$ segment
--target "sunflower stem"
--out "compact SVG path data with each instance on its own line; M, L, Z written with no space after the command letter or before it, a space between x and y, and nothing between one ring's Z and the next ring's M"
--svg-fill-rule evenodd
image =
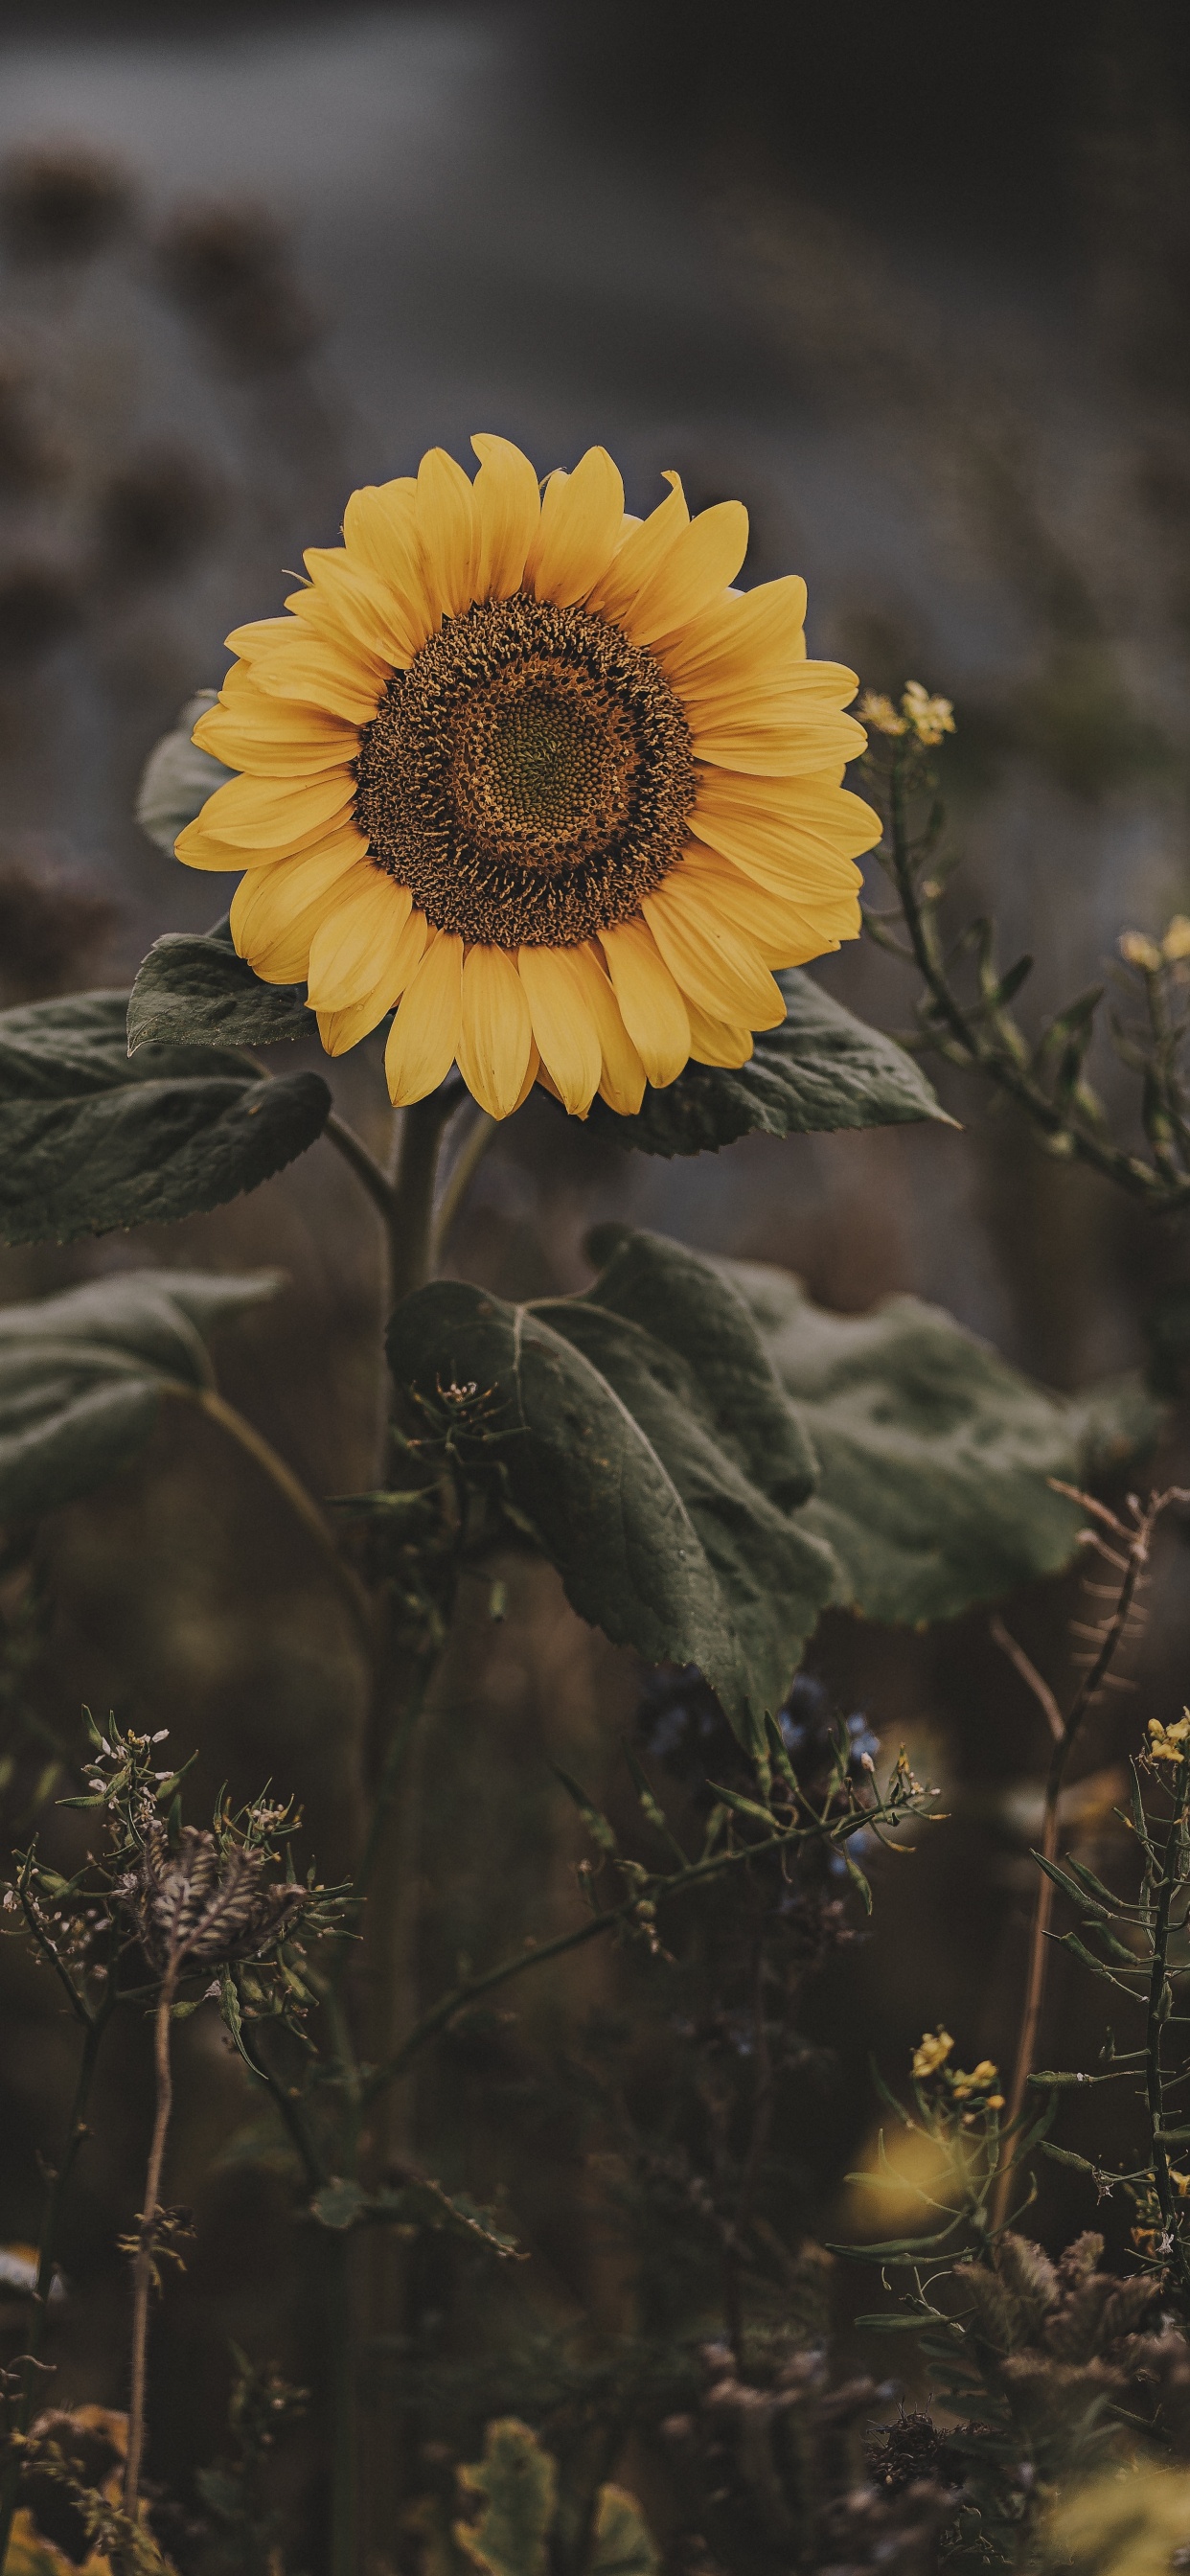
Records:
M476 1171L494 1139L497 1129L497 1121L487 1112L469 1105L462 1134L439 1191L432 1217L431 1246L431 1265L434 1276L439 1273L448 1247L451 1233Z
M445 1125L460 1102L457 1085L447 1083L428 1097L404 1109L393 1187L393 1205L388 1221L390 1256L390 1301L394 1305L428 1280L431 1275L434 1189L440 1143Z

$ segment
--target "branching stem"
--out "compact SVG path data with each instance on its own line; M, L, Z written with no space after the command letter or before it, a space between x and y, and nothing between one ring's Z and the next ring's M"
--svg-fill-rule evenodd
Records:
M157 2004L154 2029L155 2115L146 2178L144 2207L139 2222L139 2239L133 2265L133 2310L128 2438L122 2508L129 2521L135 2524L143 2451L149 2308L154 2278L162 2171L173 2097L170 2040L171 2011L177 1988L179 1962L174 1958L166 1972Z

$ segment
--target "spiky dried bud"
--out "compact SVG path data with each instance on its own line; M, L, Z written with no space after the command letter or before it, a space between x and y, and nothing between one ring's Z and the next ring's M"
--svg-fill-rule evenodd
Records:
M166 1825L157 1824L145 1844L139 1868L122 1883L121 1891L149 1961L164 1975L169 1969L205 1967L256 1958L284 1935L308 1902L307 1890L297 1886L271 1883L266 1879L267 1857L262 1850L233 1845L221 1851L212 1833L193 1827L182 1827L172 1848Z

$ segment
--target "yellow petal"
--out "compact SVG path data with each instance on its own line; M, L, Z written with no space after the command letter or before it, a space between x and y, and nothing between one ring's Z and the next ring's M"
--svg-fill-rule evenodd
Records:
M284 732L272 725L258 724L220 703L200 717L191 736L194 742L228 767L256 777L305 777L346 765L358 755L358 730L315 715L314 711L261 700L297 721Z
M830 779L760 780L707 768L699 773L697 801L688 826L697 838L776 891L787 885L791 893L825 884L854 889L862 879L852 862L881 838L881 818L862 800Z
M370 862L360 869L312 941L308 977L310 1003L318 1010L345 1010L388 978L396 978L404 961L403 936L413 908L411 892ZM391 1000L403 984L394 980ZM411 958L407 971L411 972L418 959Z
M196 819L206 837L243 850L264 849L276 855L325 836L329 829L347 817L355 797L355 778L344 768L309 779L280 781L243 776L228 781L210 796Z
M346 637L359 643L393 667L407 668L422 638L415 616L406 613L391 586L349 556L344 548L325 549L307 548L303 559L311 580L308 587L291 594L284 605L295 615L334 642Z
M675 1080L690 1053L689 1021L684 998L660 953L645 921L631 920L599 935L624 1024L641 1058L649 1083L660 1088Z
M518 589L540 518L540 496L534 466L512 442L493 435L477 434L470 442L481 463L472 488L476 533L476 551L471 582L475 600L506 598Z
M839 665L759 652L709 666L674 683L695 731L720 728L707 720L719 716L735 722L750 715L765 728L777 723L818 726L846 707L854 695L854 674Z
M639 1111L645 1086L645 1072L641 1057L627 1031L617 998L597 950L588 942L566 953L573 959L583 981L583 990L594 1020L603 1060L598 1088L602 1098L618 1115L634 1115Z
M356 726L371 720L390 675L389 666L359 646L345 642L340 647L306 632L297 620L289 620L288 634L253 664L253 677L267 695L330 711Z
M668 471L663 478L673 486L667 498L642 522L635 523L619 545L610 566L589 597L587 607L611 621L623 622L626 613L637 601L691 519L678 474Z
M527 1070L534 1045L529 1005L512 955L496 947L476 946L467 953L462 970L462 1016L457 1051L459 1070L473 1096L492 1118L503 1119L515 1110L524 1094Z
M681 626L722 593L734 579L748 551L748 514L741 503L729 500L702 511L679 536L623 620L625 630L637 644L647 644Z
M657 657L680 695L688 684L699 685L711 679L749 678L774 663L783 666L805 659L804 621L806 606L806 584L800 577L788 576L759 586L747 593L733 592L702 610L676 633L657 644Z
M311 941L329 910L337 903L357 870L363 877L371 867L333 841L321 849L250 872L242 880L231 905L230 924L237 952L265 982L296 983L306 981Z
M441 611L431 595L425 560L419 537L416 513L416 481L400 477L382 486L363 487L352 495L344 515L343 532L347 555L381 581L393 599L416 650L441 624Z
M385 1065L390 1097L396 1105L410 1104L436 1090L455 1061L460 1031L463 942L459 935L433 931L422 959L400 1002L386 1046Z
M540 1058L535 1044L531 1044L529 1060L520 1094L514 1106L517 1111L523 1105L539 1076L540 1070Z
M437 446L422 457L417 480L416 521L427 571L430 594L442 613L457 616L471 603L471 569L475 546L475 524L471 483L465 472L445 450Z
M279 614L267 619L254 621L234 630L224 639L227 648L244 660L249 666L264 653L272 650L275 644L292 633L292 621L288 616Z
M523 946L518 953L519 969L532 1020L532 1033L544 1067L548 1070L568 1113L585 1118L600 1081L603 1067L602 1053L594 1015L586 991L586 978L572 951Z
M687 996L691 1041L691 1058L696 1063L723 1068L737 1069L750 1060L754 1050L752 1031L712 1018Z
M524 585L538 597L562 606L583 602L610 563L618 541L623 513L623 485L619 471L604 448L588 449L571 475L558 472L551 476L542 501L540 524L525 566Z
M697 888L719 917L754 942L759 956L770 967L799 965L838 946L843 938L858 937L862 926L857 893L852 886L820 888L812 895L765 887L717 855L694 850L687 854L678 881ZM859 873L848 868L848 874L857 878Z
M202 831L201 817L181 833L175 845L175 855L185 864L207 871L226 874L242 870L268 869L287 857L292 858L320 849L332 840L351 856L361 860L368 855L368 842L349 817L332 832L314 836L296 850L281 854L275 849L233 849L227 844L209 837Z
M319 1032L325 1051L333 1058L345 1053L373 1031L397 999L402 983L391 975L382 979L360 1000L348 1008L335 1012L320 1011L318 1015ZM413 970L409 960L416 964L424 950L428 932L424 914L418 910L410 915L402 937L404 957L401 972L402 979L407 981Z
M791 776L816 772L858 756L867 747L865 730L849 716L825 710L790 725L750 724L745 717L735 722L708 719L705 728L692 725L694 754L699 760L759 776Z
M778 1025L786 1014L781 991L758 957L754 942L722 921L715 909L702 898L696 885L683 882L680 866L641 905L663 958L682 990L713 1018L744 1023L754 1030Z

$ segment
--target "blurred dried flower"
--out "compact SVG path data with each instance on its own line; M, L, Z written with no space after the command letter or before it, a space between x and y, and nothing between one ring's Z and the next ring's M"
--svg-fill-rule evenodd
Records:
M49 856L35 852L31 857L0 852L0 995L7 1004L44 998L70 988L88 970L95 950L100 949L114 926L117 908L102 895L64 873Z
M225 358L242 367L264 367L291 362L305 354L320 335L318 320L290 271L285 237L268 213L258 207L214 204L181 212L167 230L160 247L161 272L168 290L204 326Z
M233 1845L221 1853L211 1832L182 1826L172 1844L165 1824L155 1825L145 1845L139 1869L124 1879L119 1890L136 1924L138 1936L152 1965L164 1975L184 1963L189 1968L254 1958L280 1938L309 1902L308 1891L295 1885L270 1884L264 1879L268 1856L262 1849Z
M1174 963L1190 957L1190 917L1184 914L1177 914L1170 922L1162 943L1164 957L1167 962Z
M34 661L51 652L76 625L81 614L78 587L66 571L52 561L31 559L10 564L0 575L0 666Z
M861 699L857 710L858 720L891 738L901 737L907 730L906 721L897 711L890 697L883 693L867 691Z
M110 479L99 503L99 527L103 553L110 569L130 580L149 580L176 572L199 552L219 521L219 501L215 486L200 457L179 445L162 445L144 451Z
M120 164L82 145L36 147L13 154L0 172L0 230L10 257L27 263L87 259L104 247L128 220L135 197L131 180Z
M938 2071L954 2048L953 2037L940 2025L935 2034L925 2033L913 2054L912 2071L914 2079L919 2082L926 2080Z

